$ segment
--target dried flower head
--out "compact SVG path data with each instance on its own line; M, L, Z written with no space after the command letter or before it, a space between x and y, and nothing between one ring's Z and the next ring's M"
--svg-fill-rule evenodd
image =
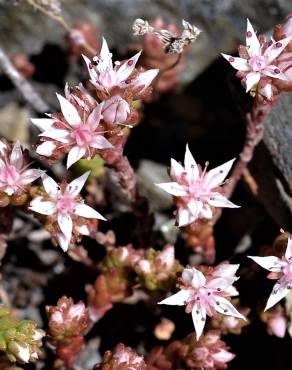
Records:
M155 34L165 45L165 52L169 54L181 54L186 46L195 41L198 37L201 32L197 27L184 20L182 21L183 29L181 35L179 36L175 33L169 30L165 29L157 29L149 25L148 21L141 19L136 19L133 25L133 34L139 36L151 33Z
M149 25L148 21L139 18L135 20L132 27L134 37L135 36L142 36L146 34L154 31L154 29L153 27Z

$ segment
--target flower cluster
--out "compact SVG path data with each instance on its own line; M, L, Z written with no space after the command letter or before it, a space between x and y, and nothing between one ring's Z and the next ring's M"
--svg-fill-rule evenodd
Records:
M146 364L142 356L137 355L130 347L127 347L120 342L112 351L107 351L104 356L102 364L97 364L93 370L146 370Z
M30 184L42 175L43 171L36 169L28 169L29 165L27 159L27 152L23 153L22 149L18 140L12 147L9 143L2 139L0 142L0 194L1 198L5 197L5 193L7 196L7 204L11 201L15 205L20 204L18 203L24 204L27 199L26 195ZM9 201L9 197L11 197Z
M90 172L86 172L81 176L67 184L64 182L59 185L50 177L45 174L42 177L44 191L42 195L38 195L31 201L29 209L36 213L47 216L46 226L56 241L64 251L68 250L73 234L75 241L79 235L90 235L90 230L89 223L86 219L92 220L93 219L106 220L102 215L92 208L85 204L83 200L79 194L85 183L88 177Z
M289 78L287 74L292 65L291 58L286 52L287 47L291 40L291 36L284 31L282 39L278 40L271 39L270 41L266 41L264 37L258 37L249 21L247 19L246 45L239 48L240 57L235 57L224 54L221 55L229 61L232 66L239 71L238 75L246 87L247 92L251 91L253 96L254 95L258 94L271 101L275 90L275 80L281 80L286 82Z
M116 62L113 66L112 57L104 38L100 53L91 60L87 57L83 56L87 66L93 90L92 94L81 85L70 88L66 85L65 92L65 98L57 93L61 109L61 112L48 115L48 118L32 119L32 123L36 125L42 132L40 136L41 143L36 148L37 153L54 161L58 160L68 153L67 168L82 158L90 159L108 149L115 150L116 139L124 135L123 127L132 125L138 121L137 110L133 102L146 96L150 91L150 84L157 74L158 70L139 71L135 68L141 52L123 62Z
M83 302L81 302L74 304L73 300L64 296L57 301L57 306L47 306L46 309L49 319L49 333L51 342L55 346L58 357L64 361L66 368L71 368L75 357L81 352L84 342L84 337L88 324L88 312Z
M206 316L213 316L219 314L231 316L245 320L245 318L230 302L230 297L234 296L238 294L237 290L233 287L233 283L239 278L235 274L240 265L234 265L227 263L222 263L214 268L202 268L203 272L193 267L184 269L181 276L181 280L179 285L180 291L160 302L160 304L186 306L186 312L191 313L198 340L202 334L206 321Z
M213 215L213 211L214 207L223 207L236 208L238 207L227 199L222 193L220 187L231 168L235 159L229 161L207 172L206 168L202 171L196 162L187 145L183 166L175 160L171 158L171 165L170 176L173 182L155 184L175 197L177 208L177 218L178 226L185 226L190 224L201 218L210 219Z
M35 362L41 353L40 348L43 345L41 340L44 336L45 332L37 328L35 321L25 320L20 320L13 316L11 311L5 305L0 305L0 350L3 351L11 362L18 362L22 363Z

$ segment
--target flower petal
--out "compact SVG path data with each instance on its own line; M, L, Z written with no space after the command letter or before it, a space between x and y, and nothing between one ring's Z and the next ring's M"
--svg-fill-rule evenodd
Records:
M56 237L58 242L60 246L64 252L67 252L68 248L69 248L70 240L69 241L63 233L58 233Z
M222 53L220 54L230 63L232 67L240 71L249 71L250 68L249 68L247 60L243 58L235 57Z
M75 208L74 210L76 215L87 218L91 218L98 219L106 221L106 219L99 213L95 210L89 206L85 204L78 204Z
M277 272L281 271L281 266L282 268L284 262L280 259L278 257L272 256L261 257L255 256L246 256L251 259L265 269L272 272Z
M183 196L187 195L187 192L183 186L175 182L169 182L165 183L162 183L154 184L159 187L168 193L174 196Z
M214 305L214 309L218 312L222 314L231 316L242 319L246 321L246 318L225 298L218 295L215 296L216 304Z
M93 138L91 143L90 146L97 149L109 149L113 148L113 146L105 137L101 135L98 135Z
M207 183L209 188L212 189L222 184L229 172L235 160L235 158L215 168L210 170L205 176L206 183Z
M92 128L93 129L95 129L99 124L101 117L101 113L103 105L102 103L95 107L94 109L90 114L87 120L86 124Z
M19 170L22 168L23 164L23 157L22 150L20 144L20 143L17 139L17 141L14 145L12 151L10 155L10 161L11 165L15 167L18 171Z
M33 182L34 181L38 178L43 175L44 171L37 169L31 169L24 171L21 175L20 182L22 185L26 185Z
M121 65L117 70L117 73L118 83L122 82L128 78L131 75L135 68L137 62L140 56L142 51L140 51L131 58L127 60L123 63Z
M86 64L90 77L91 78L93 82L98 78L97 72L96 71L94 67L93 69L93 65L91 61L87 56L83 55L82 56Z
M67 169L69 168L76 162L84 156L86 152L86 148L85 147L81 147L75 146L69 151L67 159Z
M186 304L186 302L190 296L190 291L186 289L182 289L182 290L159 302L158 304L175 305L181 306Z
M187 202L187 205L193 216L196 220L199 216L200 212L201 212L203 207L203 203L200 201L194 200L196 199L192 199Z
M83 122L82 121L79 115L77 110L69 101L59 94L56 94L59 101L62 113L67 122L73 127L78 125Z
M192 317L196 333L196 336L197 340L199 339L203 332L203 330L205 326L206 320L206 308L204 307L200 307L197 305L195 305L192 311Z
M285 251L285 256L287 259L291 259L292 257L292 237L290 236L289 236L287 244L286 253Z
M286 37L288 38L285 38L276 42L274 42L266 49L264 53L266 64L269 64L275 59L279 56L289 43L291 39L291 37Z
M46 141L37 146L36 151L39 155L46 156L48 157L52 155L53 152L56 147L56 146L53 141Z
M261 48L260 43L254 30L253 27L250 22L248 18L247 20L247 26L246 41L246 45L248 53L250 57L255 56L259 56Z
M272 291L267 302L265 309L265 311L271 308L272 307L284 298L290 291L291 290L287 288L289 284L286 282L281 283L277 282L274 286Z
M152 82L159 72L159 69L151 69L144 72L140 72L136 78L131 82L131 86L139 87L143 86L143 89L139 91L142 92L148 87L149 87Z
M199 288L203 286L206 282L206 279L203 273L195 268L192 268L193 272L192 283L191 283L194 288Z
M45 131L52 128L52 126L55 121L55 119L49 118L32 118L31 121L34 125L38 127L41 131Z
M240 266L239 264L221 263L215 267L213 274L214 276L223 277L235 277L235 273L236 273Z
M80 193L88 178L90 174L90 171L88 171L84 173L84 174L70 182L67 186L66 191L67 191L74 197L75 197Z
M236 208L240 208L240 206L238 206L230 201L224 196L223 195L218 193L219 194L214 195L208 202L211 206L218 207Z
M112 55L108 47L108 46L107 42L105 38L103 38L102 46L100 52L99 58L100 58L99 62L98 67L100 70L113 69L112 59Z
M58 141L66 143L68 142L68 139L65 138L69 136L69 132L66 130L58 129L54 129L53 127L53 129L45 131L38 135L41 137L46 137L57 140Z
M178 226L180 227L188 225L196 221L197 218L196 218L188 208L180 207L177 212L177 216Z
M286 75L282 72L280 70L277 66L273 65L268 65L262 72L262 73L270 77L271 77L282 80L286 81L287 79Z
M262 75L258 72L251 72L247 74L246 79L246 92L250 91L255 85L257 85L260 80L261 76Z
M63 234L65 235L66 239L70 241L72 236L73 224L72 220L69 214L65 215L59 213L57 218L59 227Z
M185 171L184 167L178 162L174 159L171 158L171 163L170 176L175 179L178 179Z
M184 161L185 169L187 173L187 180L191 182L196 180L199 176L199 170L196 162L194 158L189 149L189 147L190 146L186 145L186 149Z
M37 197L31 201L29 208L31 211L45 215L52 215L56 212L56 208L55 203L54 203L51 201L42 201L43 198L41 197Z
M44 173L42 176L42 180L44 188L48 195L54 197L58 194L59 188L58 184L50 177Z

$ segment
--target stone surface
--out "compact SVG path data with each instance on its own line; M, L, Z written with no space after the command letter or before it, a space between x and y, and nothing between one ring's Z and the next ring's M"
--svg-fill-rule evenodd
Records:
M287 228L291 233L292 229L292 138L291 119L292 115L292 94L286 93L282 97L279 103L274 109L269 117L265 127L264 139L263 142L256 150L255 156L251 166L252 173L257 182L259 190L258 196L265 206L268 212L280 227Z

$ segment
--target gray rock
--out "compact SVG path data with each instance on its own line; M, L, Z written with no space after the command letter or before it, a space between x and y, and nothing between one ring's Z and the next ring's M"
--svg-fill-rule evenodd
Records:
M268 212L278 225L292 232L292 137L291 123L292 111L292 94L285 93L278 104L271 113L266 124L263 142L256 150L255 156L251 166L252 173L257 182L259 191L258 196L261 201L265 206Z

